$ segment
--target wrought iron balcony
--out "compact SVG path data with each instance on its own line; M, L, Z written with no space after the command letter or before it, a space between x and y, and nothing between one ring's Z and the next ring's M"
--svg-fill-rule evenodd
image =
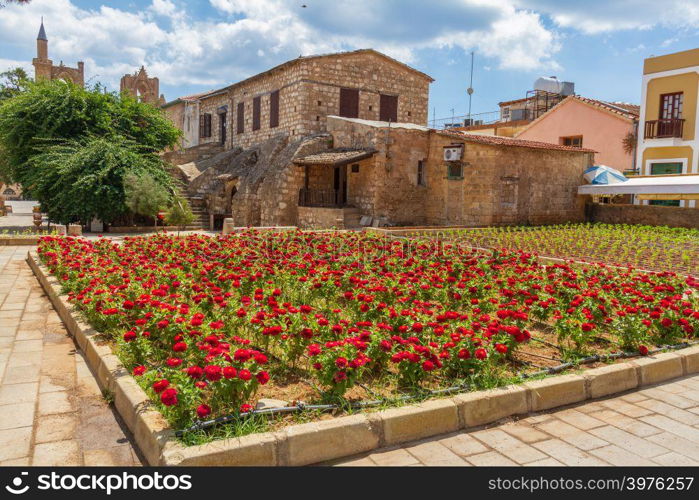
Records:
M299 195L298 205L304 207L315 207L336 208L340 208L345 205L345 201L343 198L343 194L340 190L330 189L314 189L300 188Z
M672 118L670 119L663 119L646 121L644 131L644 139L667 138L681 138L683 135L683 131L684 119L676 118Z

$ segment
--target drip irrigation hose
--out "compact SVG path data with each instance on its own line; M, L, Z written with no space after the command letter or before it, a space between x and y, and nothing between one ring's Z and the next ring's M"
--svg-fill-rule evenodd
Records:
M311 405L300 402L293 406L266 408L244 412L234 415L224 416L209 420L197 422L185 429L175 431L175 437L182 437L185 433L199 431L247 417L295 413L306 411L317 411L326 412L344 408L359 409L374 407L396 401L404 402L427 396L434 396L464 392L471 388L467 383L447 388L427 391L420 395L405 395L395 398L356 402L349 405L327 404L319 404ZM623 351L606 355L593 355L574 362L568 362L532 373L519 372L518 376L523 379L559 373L564 370L578 365L617 359L623 359L642 356L637 352L627 352ZM676 350L686 348L699 343L699 342L685 342L678 344L661 346L649 351L648 356L666 350Z

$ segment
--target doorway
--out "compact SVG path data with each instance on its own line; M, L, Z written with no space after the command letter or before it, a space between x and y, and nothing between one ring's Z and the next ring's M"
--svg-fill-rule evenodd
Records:
M347 174L346 165L334 167L334 176L333 187L335 194L335 204L340 207L345 206L347 199Z
M227 136L227 113L225 112L221 112L223 113L219 113L220 127L220 139L221 145L225 145Z

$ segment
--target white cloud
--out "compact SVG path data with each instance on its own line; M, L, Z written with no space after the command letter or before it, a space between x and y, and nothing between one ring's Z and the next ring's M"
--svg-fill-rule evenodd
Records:
M661 26L677 28L694 28L699 22L699 3L694 0L530 0L513 0L518 7L533 9L548 14L559 26L578 30L589 34L632 29L649 29L655 26Z
M116 88L120 77L144 65L165 84L214 87L230 83L300 55L368 47L373 47L407 63L421 67L421 50L454 47L467 51L474 50L493 68L539 71L558 68L556 57L563 39L558 29L575 30L590 34L629 29L646 29L659 25L687 31L699 23L699 4L694 0L506 0L495 2L488 0L299 0L209 0L211 10L195 20L187 9L187 2L176 0L152 0L147 9L128 11L127 2L109 2L119 7L100 6L96 1L93 8L80 8L69 0L34 0L26 6L11 5L3 9L0 19L0 41L5 59L0 59L0 71L9 66L29 66L40 17L45 17L51 59L73 65L78 60L85 60L87 76ZM10 47L28 55L26 62L4 48Z

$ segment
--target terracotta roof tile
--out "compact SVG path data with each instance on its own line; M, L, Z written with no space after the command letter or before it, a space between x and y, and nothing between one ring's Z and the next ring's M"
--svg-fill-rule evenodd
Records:
M607 110L631 119L639 118L640 114L640 106L633 104L621 102L610 102L579 96L574 96L574 98L587 103Z
M561 151L581 152L596 153L597 151L591 149L575 147L543 142L526 140L500 136L494 136L445 131L438 131L438 133L451 136L457 138L470 142L491 145L497 145L528 148L533 149L562 150Z

